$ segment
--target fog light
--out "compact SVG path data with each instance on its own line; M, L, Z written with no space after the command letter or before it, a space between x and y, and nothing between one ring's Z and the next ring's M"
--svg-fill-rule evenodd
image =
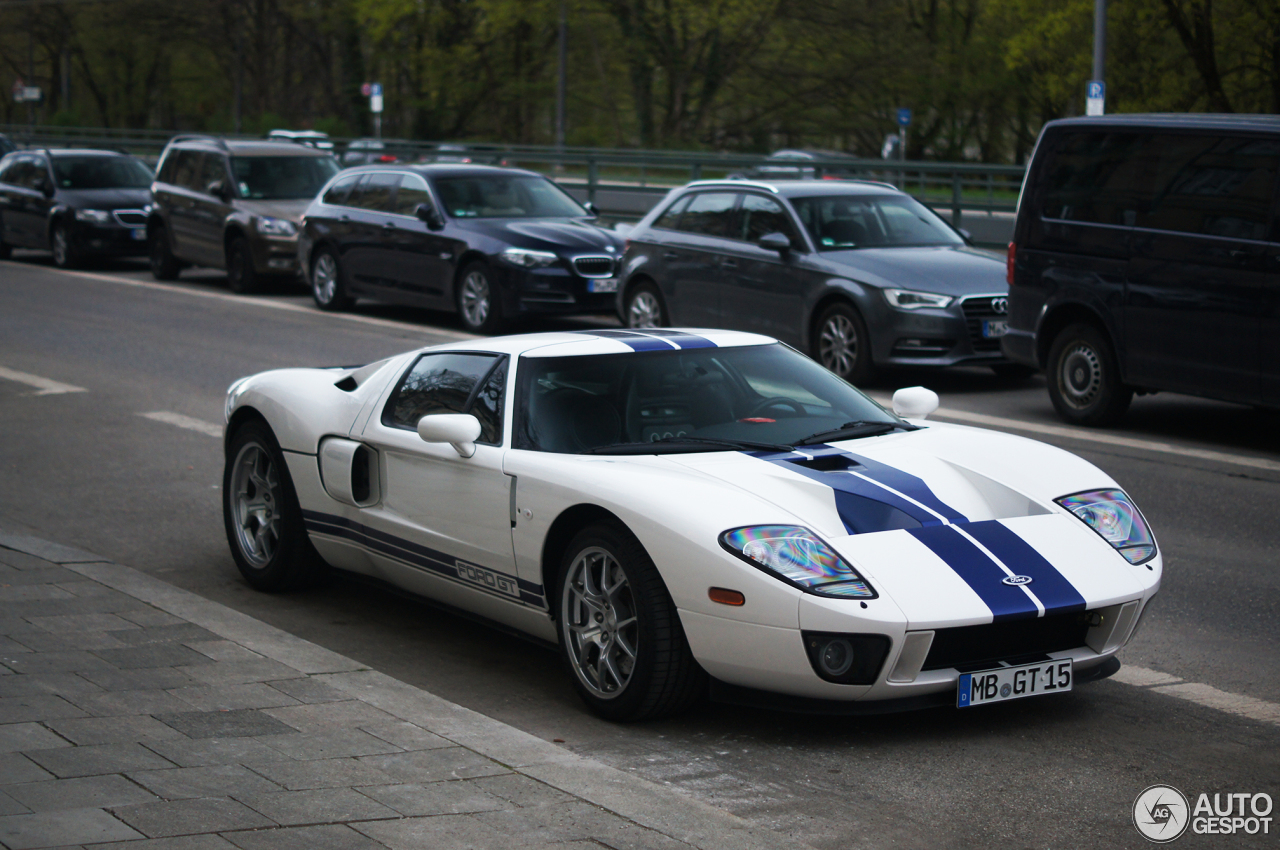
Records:
M869 685L875 683L888 655L891 644L889 636L874 634L845 634L810 632L804 631L802 636L807 654L816 674L826 681L842 684Z
M268 267L274 269L287 269L291 267L294 262L288 258L270 258L267 263Z
M838 677L844 675L852 667L854 659L853 647L847 639L836 639L828 642L821 651L819 659L820 666L824 672L833 677Z

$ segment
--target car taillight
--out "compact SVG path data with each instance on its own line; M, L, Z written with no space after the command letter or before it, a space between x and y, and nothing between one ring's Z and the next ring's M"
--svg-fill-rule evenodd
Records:
M1012 287L1014 284L1014 276L1016 253L1016 245L1013 241L1008 244L1007 256L1006 277L1008 286Z
M396 156L388 154L384 154L378 157L379 162L387 163L396 162Z
M629 240L624 240L624 253L628 250L629 250L631 244L631 240L627 239Z

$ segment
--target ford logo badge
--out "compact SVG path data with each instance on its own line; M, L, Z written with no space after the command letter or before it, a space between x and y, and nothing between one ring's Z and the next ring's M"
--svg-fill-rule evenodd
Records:
M1015 575L1007 577L1002 580L1002 583L1012 586L1020 586L1030 584L1033 580L1031 577L1023 575Z

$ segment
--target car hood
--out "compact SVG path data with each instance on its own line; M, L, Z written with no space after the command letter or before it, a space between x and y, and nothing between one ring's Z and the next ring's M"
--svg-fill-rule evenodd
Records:
M592 223L571 219L476 219L472 220L455 220L459 226L509 243L516 247L574 252L599 252L621 256L623 241L619 236Z
M65 189L59 190L59 201L68 206L80 209L102 209L106 210L127 209L141 209L151 203L152 197L150 190L145 188L134 189L122 188L112 189L89 189L75 190Z
M1003 293L1007 291L1005 261L994 254L965 246L933 246L923 247L870 248L844 251L824 252L818 256L836 273L873 286L913 289L958 296L986 293Z
M303 214L311 203L312 199L274 200L241 200L237 202L239 208L253 215L286 219L298 224Z

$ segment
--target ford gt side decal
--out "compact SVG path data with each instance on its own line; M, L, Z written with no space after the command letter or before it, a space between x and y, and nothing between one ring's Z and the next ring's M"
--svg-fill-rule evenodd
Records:
M683 332L654 329L642 330L612 330L574 331L582 334L616 340L627 345L636 351L644 351L717 347L715 343L709 339L693 334Z

